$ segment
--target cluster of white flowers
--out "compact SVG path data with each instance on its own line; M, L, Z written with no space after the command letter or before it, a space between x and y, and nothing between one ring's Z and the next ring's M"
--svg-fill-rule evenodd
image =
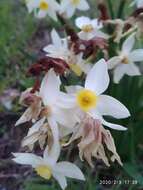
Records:
M57 13L62 14L63 14L67 17L69 17L69 18L73 16L76 10L77 9L83 11L85 11L89 9L89 5L87 1L85 0L61 0L61 4L59 4L55 1L57 0L26 0L26 3L29 13L34 12L36 17L41 18L45 17L47 15L51 17L52 19L57 20L57 16L56 15Z
M123 30L117 31L119 21L113 20L92 19L83 16L75 19L75 25L81 30L77 33L72 30L65 29L68 37L61 38L54 28L51 33L52 43L43 48L46 54L43 60L33 66L30 70L31 73L41 74L41 71L46 72L41 84L36 88L30 88L23 92L21 96L20 103L28 107L16 124L17 125L31 121L32 125L29 129L27 136L22 140L22 147L27 146L29 150L33 151L35 143L39 143L40 148L44 151L43 158L32 153L14 153L14 161L20 164L26 164L31 165L40 176L46 179L50 179L53 176L58 182L63 190L67 187L66 177L85 180L84 176L80 169L75 164L65 161L57 162L59 158L62 147L68 146L74 141L78 139L77 147L79 151L80 160L86 160L92 168L94 167L93 158L101 159L109 167L111 162L117 161L121 166L122 163L116 149L114 141L110 131L105 129L104 126L112 129L125 131L127 128L118 124L108 122L104 117L109 116L118 119L126 118L130 116L128 109L120 102L116 99L108 95L103 94L107 89L110 83L109 70L112 69L114 74L113 79L117 84L125 74L132 76L141 74L138 68L134 62L139 62L143 60L143 49L133 49L136 37L136 31L132 30L128 33ZM34 12L37 17L41 18L47 15L55 20L59 20L57 14L64 18L68 18L74 15L76 9L84 11L89 9L89 3L85 0L62 0L60 5L54 0L27 0L26 2L29 12ZM116 54L114 57L110 57L107 45L109 40L117 37L122 45L121 50L114 50ZM104 29L104 25L112 24L116 26L114 36L105 33L100 29ZM79 78L76 85L69 85L62 81L71 75L71 73ZM103 56L98 60L96 56L100 50ZM111 157L107 157L105 149L112 153ZM138 8L143 1L136 1ZM128 35L124 42L120 40ZM119 47L118 42L116 47Z

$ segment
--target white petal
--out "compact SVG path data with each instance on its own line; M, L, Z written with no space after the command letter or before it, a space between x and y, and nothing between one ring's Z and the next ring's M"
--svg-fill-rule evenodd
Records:
M52 164L56 163L58 159L60 154L60 150L59 137L59 133L58 126L56 122L53 117L49 117L48 119L49 125L51 129L53 137L53 141L54 141L51 149L49 150L48 151L49 157L48 155L48 160L52 160L50 161L51 163Z
M116 57L112 57L112 58L108 60L107 65L108 65L108 69L112 69L117 65L120 63L120 57L118 56L114 56Z
M107 39L109 38L109 35L99 30L95 30L93 33L93 37L91 38L96 37Z
M91 22L90 18L83 16L76 18L75 23L78 28L82 29L83 26L91 24Z
M117 66L114 70L114 76L113 77L114 83L119 83L119 82L126 72L125 69L125 65L122 64L122 65Z
M35 168L37 165L41 165L42 162L43 164L43 159L41 157L34 155L36 154L28 153L14 153L12 154L16 157L11 160L15 161L15 162L20 164L24 165L22 164L26 165L30 165Z
M97 109L100 114L101 112L101 115L107 115L117 118L117 119L126 118L130 116L130 114L127 108L120 102L116 99L110 96L106 95L101 95L97 98L99 98L97 105Z
M81 86L75 85L77 86L72 85L71 86L67 86L65 87L67 92L70 94L74 94L78 92L78 91L83 89L83 87Z
M120 125L111 123L108 122L103 119L102 120L102 124L112 129L125 131L126 130L128 129Z
M31 13L33 10L34 9L38 8L39 4L39 0L27 0L26 3L29 13Z
M52 43L55 45L53 46L60 47L62 46L61 39L59 35L55 29L53 29L51 33Z
M65 108L66 109L75 107L76 105L75 97L72 95L61 92L59 94L58 100L56 104L58 106L61 108Z
M139 8L143 7L143 0L137 0L137 7Z
M133 62L143 61L143 49L135 49L137 50L133 50L129 55L129 59Z
M36 15L37 18L42 18L46 17L47 13L47 11L39 10L37 14Z
M64 176L71 178L73 178L81 180L85 180L83 173L81 171L76 165L69 162L64 161L62 162L57 163L54 169L56 171L60 173Z
M28 134L27 136L31 135L36 132L38 132L41 127L43 124L45 120L45 117L43 118L38 121L29 129Z
M67 182L65 176L62 175L55 172L53 172L53 176L57 181L62 189L65 190L65 189L67 186Z
M124 42L122 47L122 51L126 53L129 53L132 49L134 45L135 41L135 33L131 34Z
M61 13L62 13L67 10L68 6L70 6L70 1L64 0L62 0L61 3L60 7Z
M92 26L97 29L101 29L103 26L103 24L97 19L93 19L92 21L91 19Z
M102 119L102 115L100 114L96 108L91 110L87 113L91 116L91 117L97 120L101 120Z
M36 132L31 135L26 136L22 141L22 145L20 146L25 147L26 146L31 147L30 150L33 150L34 144L35 142L39 140L40 136L40 132Z
M77 7L79 10L83 10L84 11L89 9L89 5L87 1L85 0L80 0L80 1Z
M27 108L25 112L23 114L18 120L15 125L16 126L17 126L26 122L30 121L32 118L32 114L31 107L30 107L28 108Z
M74 126L78 120L75 112L74 109L70 109L66 110L68 109L63 109L55 108L54 111L54 117L57 122L62 125L68 128L70 128Z
M51 69L45 76L43 80L42 81L41 87L40 90L40 96L41 96L43 101L45 105L48 105L53 103L56 102L56 98L57 99L60 86L60 81L58 77L56 76L55 72Z
M129 63L126 68L126 74L130 76L137 76L141 75L141 73L138 66L137 66L133 63Z
M109 76L107 66L107 64L104 59L102 59L98 61L89 72L86 78L85 84L85 88L90 90L95 91L96 95L98 95L105 91L108 87L109 83Z
M66 11L67 17L69 18L73 16L75 12L76 8L75 10L75 6L74 8L72 5L68 7Z

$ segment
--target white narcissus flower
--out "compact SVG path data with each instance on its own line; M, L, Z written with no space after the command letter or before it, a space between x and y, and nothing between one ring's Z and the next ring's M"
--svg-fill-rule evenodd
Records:
M108 39L109 37L109 36L101 31L100 30L103 26L101 22L97 19L90 19L89 17L81 16L82 17L78 17L75 21L76 26L80 29L81 29L81 32L79 33L79 37L84 40L89 40L95 37L99 37L101 38Z
M78 76L80 76L82 73L83 72L87 74L91 68L91 64L86 62L82 57L83 56L82 53L80 53L76 55L75 54L72 49L70 49L68 44L68 40L67 38L61 39L59 35L56 31L54 28L51 33L52 43L44 48L43 50L49 54L47 54L49 57L60 58L66 61L66 62L69 66L72 71Z
M85 180L84 176L80 169L74 164L66 161L57 162L58 158L59 158L60 150L59 144L56 142L50 151L46 148L43 155L43 158L34 154L30 153L16 153L12 154L16 157L12 160L19 164L30 165L34 168L38 175L39 175L45 179L48 180L53 176L53 178L55 178L63 190L67 187L67 182L66 177L82 180Z
M99 120L104 125L117 130L127 130L124 127L119 125L110 123L104 120L103 116L111 116L118 119L130 117L130 114L128 110L124 105L114 98L110 96L101 94L108 88L109 82L109 76L108 71L107 64L104 59L102 59L96 63L87 75L86 80L85 78L85 83L84 87L80 86L74 86L71 87L72 89L69 87L66 89L71 91L71 96L73 96L73 102L72 106L78 107L81 110L95 119ZM72 93L73 89L75 89L75 93Z
M57 18L56 13L59 9L59 4L54 0L26 0L26 4L29 12L30 14L33 10L34 12L36 17L41 18L45 17L47 15L51 17L53 19L57 21Z
M118 56L112 57L108 62L108 68L111 69L115 69L113 70L114 78L114 82L118 84L121 79L125 74L130 76L134 76L139 75L141 74L138 67L136 66L134 62L138 62L143 61L143 49L138 49L132 50L135 43L135 33L133 33L125 40L122 46L121 51Z
M77 9L83 11L85 11L89 9L89 5L87 1L85 0L61 0L61 13L65 13L68 18L72 17L74 14L76 10Z
M54 28L51 32L51 36L52 44L50 44L44 47L43 50L48 53L48 56L56 58L60 58L63 59L67 56L69 55L68 43L68 39L67 38L61 39L59 35L55 29Z
M52 127L52 123L58 123L67 127L71 127L74 126L77 120L75 114L69 115L70 112L69 105L66 105L66 101L70 101L70 96L60 91L60 86L61 82L59 78L53 70L52 68L51 70L49 70L42 81L39 93L45 107L44 112L45 112L45 116L47 119L50 126Z

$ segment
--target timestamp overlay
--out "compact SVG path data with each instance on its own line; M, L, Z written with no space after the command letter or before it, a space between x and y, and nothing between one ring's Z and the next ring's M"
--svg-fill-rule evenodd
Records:
M138 183L138 181L136 180L126 179L122 180L124 179L120 180L121 179L117 180L113 180L107 179L109 180L105 179L101 179L100 181L99 179L99 184L102 185L118 185L116 184L123 185L137 185Z

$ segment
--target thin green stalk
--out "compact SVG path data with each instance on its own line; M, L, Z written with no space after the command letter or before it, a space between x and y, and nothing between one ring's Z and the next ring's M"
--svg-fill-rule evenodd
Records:
M113 7L111 0L107 0L108 5L111 17L113 20L115 18L114 14Z
M117 18L122 18L123 16L125 5L127 1L128 0L121 0L118 11L117 16Z
M133 126L130 127L131 137L131 141L130 146L131 150L130 154L131 152L131 162L134 163L136 159L135 151L135 147L134 136L134 131Z

